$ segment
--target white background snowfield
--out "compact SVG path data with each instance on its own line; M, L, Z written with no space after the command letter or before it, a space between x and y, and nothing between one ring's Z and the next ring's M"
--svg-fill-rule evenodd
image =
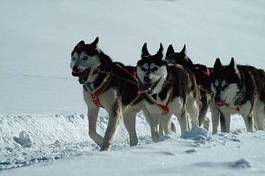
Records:
M238 116L234 116L232 120L232 133L211 135L211 133L199 128L193 130L186 134L184 139L179 136L179 127L176 119L177 133L164 137L160 143L152 143L150 136L150 130L141 113L137 117L137 131L139 138L139 145L135 147L128 147L128 134L121 124L111 152L98 152L99 149L88 136L86 106L82 99L81 87L76 79L71 76L71 71L69 67L71 50L79 40L85 40L90 43L96 36L100 36L99 47L116 61L120 61L126 64L135 65L140 56L141 45L147 41L151 52L156 51L161 41L165 47L172 43L176 49L182 49L183 43L187 45L188 54L195 63L200 63L212 66L216 57L220 57L224 63L228 63L231 56L235 57L237 63L253 65L260 68L265 68L264 58L265 54L265 1L261 0L135 0L99 0L95 1L81 0L72 1L66 0L42 0L38 1L0 0L0 7L0 147L0 175L12 176L55 175L119 175L123 176L148 175L202 175L206 176L219 175L265 175L265 132L261 131L250 133L246 132L242 119ZM105 111L100 111L98 129L103 135L108 119Z

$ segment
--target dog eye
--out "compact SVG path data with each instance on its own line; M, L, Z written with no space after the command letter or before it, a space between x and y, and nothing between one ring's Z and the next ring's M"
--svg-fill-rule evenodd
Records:
M83 59L84 60L88 60L88 56L84 56Z
M153 72L158 70L158 67L154 67L150 70Z
M147 69L143 67L141 67L142 72L143 71L147 71Z

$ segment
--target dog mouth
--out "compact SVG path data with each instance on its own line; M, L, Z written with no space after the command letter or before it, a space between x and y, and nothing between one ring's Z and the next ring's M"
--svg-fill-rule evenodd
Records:
M159 80L153 83L145 83L143 84L143 88L144 92L146 92L148 94L152 94L155 88L158 84L161 79L161 77Z
M221 106L220 107L226 104L225 103L224 101L217 101L219 102L215 102L217 106Z
M226 98L225 100L221 100L215 101L215 104L220 107L226 105L228 105L228 103L226 103Z
M87 69L81 72L77 71L72 71L72 75L75 77L78 77L79 81L80 84L84 84L87 80L89 75L90 69Z

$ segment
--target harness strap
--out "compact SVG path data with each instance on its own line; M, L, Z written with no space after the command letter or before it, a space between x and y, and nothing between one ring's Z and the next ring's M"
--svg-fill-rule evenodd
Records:
M236 108L231 107L228 103L224 103L225 106L238 112L240 112L240 109L238 105Z
M171 90L167 103L163 105L164 104L160 104L155 101L152 99L151 99L153 103L157 105L159 107L165 112L163 113L168 113L170 109L169 108L168 106L170 102L172 99L173 90L172 92Z
M104 79L104 83L97 89L93 91L95 92L91 93L90 94L90 95L94 104L98 107L102 107L102 105L100 101L99 97L105 90L108 86L110 82L111 78L111 77L109 74L106 79L105 81Z
M230 106L228 106L230 105L226 103L225 106L229 107L229 108L233 109L238 112L240 112L240 108L237 106L235 109Z

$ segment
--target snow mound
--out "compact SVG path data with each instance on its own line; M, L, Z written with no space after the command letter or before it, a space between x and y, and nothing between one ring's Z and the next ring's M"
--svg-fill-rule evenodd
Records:
M194 149L189 149L184 152L186 153L193 153L198 152Z
M240 169L245 168L251 168L251 163L250 165L249 161L246 160L242 158L243 159L240 159L236 161L231 163L231 167L234 168Z
M246 160L244 159L240 159L235 161L229 162L202 162L194 164L195 166L204 167L208 167L213 168L213 167L217 168L219 167L223 168L223 167L235 169L240 169L251 168L251 164Z
M181 137L185 139L188 139L195 140L200 143L204 143L211 138L210 137L210 136L207 130L203 128L197 127L192 128L190 131L185 132Z
M77 155L84 152L93 150L92 142L89 139L87 132L86 118L82 115L61 115L57 114L53 115L21 115L15 116L7 115L5 116L0 114L0 135L1 133L0 142L0 170L14 168L29 165L36 162L52 160L70 156Z
M59 114L47 115L41 114L43 115L16 115L18 116L4 115L0 115L0 170L2 170L30 165L34 163L55 160L62 158L66 158L83 154L93 151L99 151L99 147L90 139L88 133L87 118L84 114L65 115ZM112 150L119 150L128 147L128 134L123 124L121 124L115 139ZM141 114L139 114L137 120L137 133L139 137L139 144L151 143L151 137L147 135L147 125ZM107 126L108 117L105 113L101 112L98 118L97 129L102 136Z

